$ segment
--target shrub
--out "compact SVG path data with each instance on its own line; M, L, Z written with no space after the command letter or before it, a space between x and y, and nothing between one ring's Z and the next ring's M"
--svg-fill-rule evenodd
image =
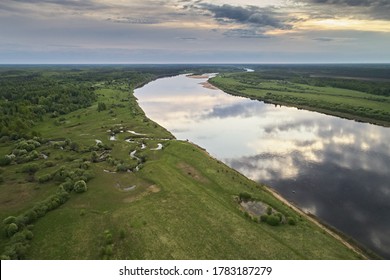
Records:
M43 175L38 178L38 182L40 183L44 183L50 181L53 177L53 175L51 174L47 174Z
M69 180L65 182L60 185L66 192L70 192L73 191L74 187L74 183L71 181Z
M81 180L77 181L74 185L74 191L77 193L82 193L87 191L87 185L85 181L84 180Z
M97 107L98 112L103 111L107 109L106 104L103 102L98 102L98 109Z
M246 192L241 193L239 195L239 199L242 201L247 201L251 199L252 198L250 194Z
M50 161L45 161L44 165L47 167L53 167L55 165L54 162Z
M86 170L89 169L90 165L90 162L89 161L85 161L85 162L80 163L79 168Z
M126 234L125 230L122 228L121 230L120 228L119 235L120 239L124 239Z
M113 253L113 246L111 245L106 245L104 250L104 254L106 257L110 257Z
M296 225L296 222L294 218L290 217L288 217L287 220L288 224L291 225Z
M10 164L12 160L11 159L10 157L6 155L6 156L1 157L0 160L0 166L6 166Z
M25 230L24 233L26 239L28 240L32 240L33 238L33 233L29 230Z
M97 162L98 160L98 155L96 151L93 151L91 154L91 161L93 162Z
M40 203L35 206L34 207L33 209L36 213L38 218L42 217L47 213L48 209L48 208L45 203Z
M10 237L14 235L14 234L18 232L19 228L16 223L13 223L9 224L6 228L6 233L8 237Z
M24 166L23 165L22 172L27 173L33 174L34 173L39 170L39 166L36 164L28 164Z
M260 221L263 222L267 222L268 215L265 214L260 216Z
M108 246L108 244L112 244L113 242L113 238L111 233L109 232L110 233L106 233L105 236L105 242Z
M118 164L116 167L116 171L121 172L126 172L128 168L127 167L126 165L122 164Z
M267 214L270 215L272 214L272 209L269 205L267 208Z
M28 224L34 222L38 217L37 213L33 210L28 210L24 215L25 219L25 223Z
M3 220L3 223L9 225L7 224L15 223L16 221L16 217L12 216L10 216L6 218Z
M28 154L27 150L25 149L15 149L11 152L16 156L22 156Z
M70 171L64 167L61 167L53 173L53 179L56 181L62 182L66 180L70 175Z
M272 226L276 226L279 225L280 221L278 216L276 215L268 215L267 218L267 222L266 220L267 224L268 224Z
M283 219L283 215L281 213L277 212L275 215L278 217L280 222L282 222Z

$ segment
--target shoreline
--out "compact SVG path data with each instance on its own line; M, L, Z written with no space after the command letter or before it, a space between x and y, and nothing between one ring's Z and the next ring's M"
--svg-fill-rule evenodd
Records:
M366 249L362 246L364 250L362 250L357 246L349 242L341 235L337 231L333 230L325 225L320 221L318 217L309 214L305 212L293 203L286 199L275 190L268 186L252 180L245 176L235 169L227 165L218 159L213 157L206 149L191 141L179 140L180 141L187 142L196 147L201 149L208 157L219 162L238 174L256 183L256 185L264 187L269 193L282 203L292 209L300 215L304 217L309 221L313 223L321 229L325 231L326 233L340 242L349 249L358 255L363 259L367 260L370 259L370 255L364 252ZM230 92L227 92L215 86L207 80L206 82L198 83L206 88L213 89L217 90L218 89L230 94ZM198 79L207 79L210 77L207 75L185 75L189 78ZM237 94L233 94L231 95L242 96ZM143 111L140 105L138 104L142 111ZM346 237L351 238L347 236L347 234Z
M369 259L367 255L361 250L356 246L352 244L346 240L339 234L331 229L320 222L318 217L312 214L311 215L305 212L293 203L284 198L284 197L275 190L268 186L263 185L273 196L294 210L325 231L330 235L339 241L347 247L359 255L366 260L368 260Z
M319 113L327 115L341 118L363 123L367 123L384 127L390 127L390 122L383 120L374 119L369 117L359 116L347 113L342 112L334 111L327 109L316 107L305 105L300 105L292 103L286 102L268 100L260 97L249 95L244 94L234 91L227 89L223 89L214 84L212 80L208 79L210 80L206 81L218 89L230 95L242 97L252 99L250 100L255 100L270 104L295 108L299 110L305 110Z

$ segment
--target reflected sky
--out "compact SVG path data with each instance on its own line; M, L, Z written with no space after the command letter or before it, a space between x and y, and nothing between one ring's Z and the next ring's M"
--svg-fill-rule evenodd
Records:
M208 79L196 79L182 75L158 80L134 91L140 105L149 117L169 130L179 139L187 139L207 149L209 153L254 180L270 185L283 195L306 211L314 214L385 257L390 259L390 129L368 124L361 123L289 107L282 107L230 95L218 90L206 88L202 85Z

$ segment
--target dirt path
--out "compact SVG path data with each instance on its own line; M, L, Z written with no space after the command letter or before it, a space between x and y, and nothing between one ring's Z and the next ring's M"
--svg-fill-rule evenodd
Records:
M268 187L266 187L269 192L273 194L276 198L286 204L293 209L303 216L304 216L309 220L318 226L336 239L340 241L342 243L347 247L352 250L356 253L361 256L365 259L368 259L366 255L363 253L357 248L351 244L349 243L339 235L323 225L314 218L308 215L299 208L281 196L280 194Z

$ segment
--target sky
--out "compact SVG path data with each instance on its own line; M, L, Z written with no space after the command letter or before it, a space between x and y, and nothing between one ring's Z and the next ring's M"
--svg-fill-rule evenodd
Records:
M24 0L0 0L0 64L76 64L189 63L390 63L390 0L206 0Z

